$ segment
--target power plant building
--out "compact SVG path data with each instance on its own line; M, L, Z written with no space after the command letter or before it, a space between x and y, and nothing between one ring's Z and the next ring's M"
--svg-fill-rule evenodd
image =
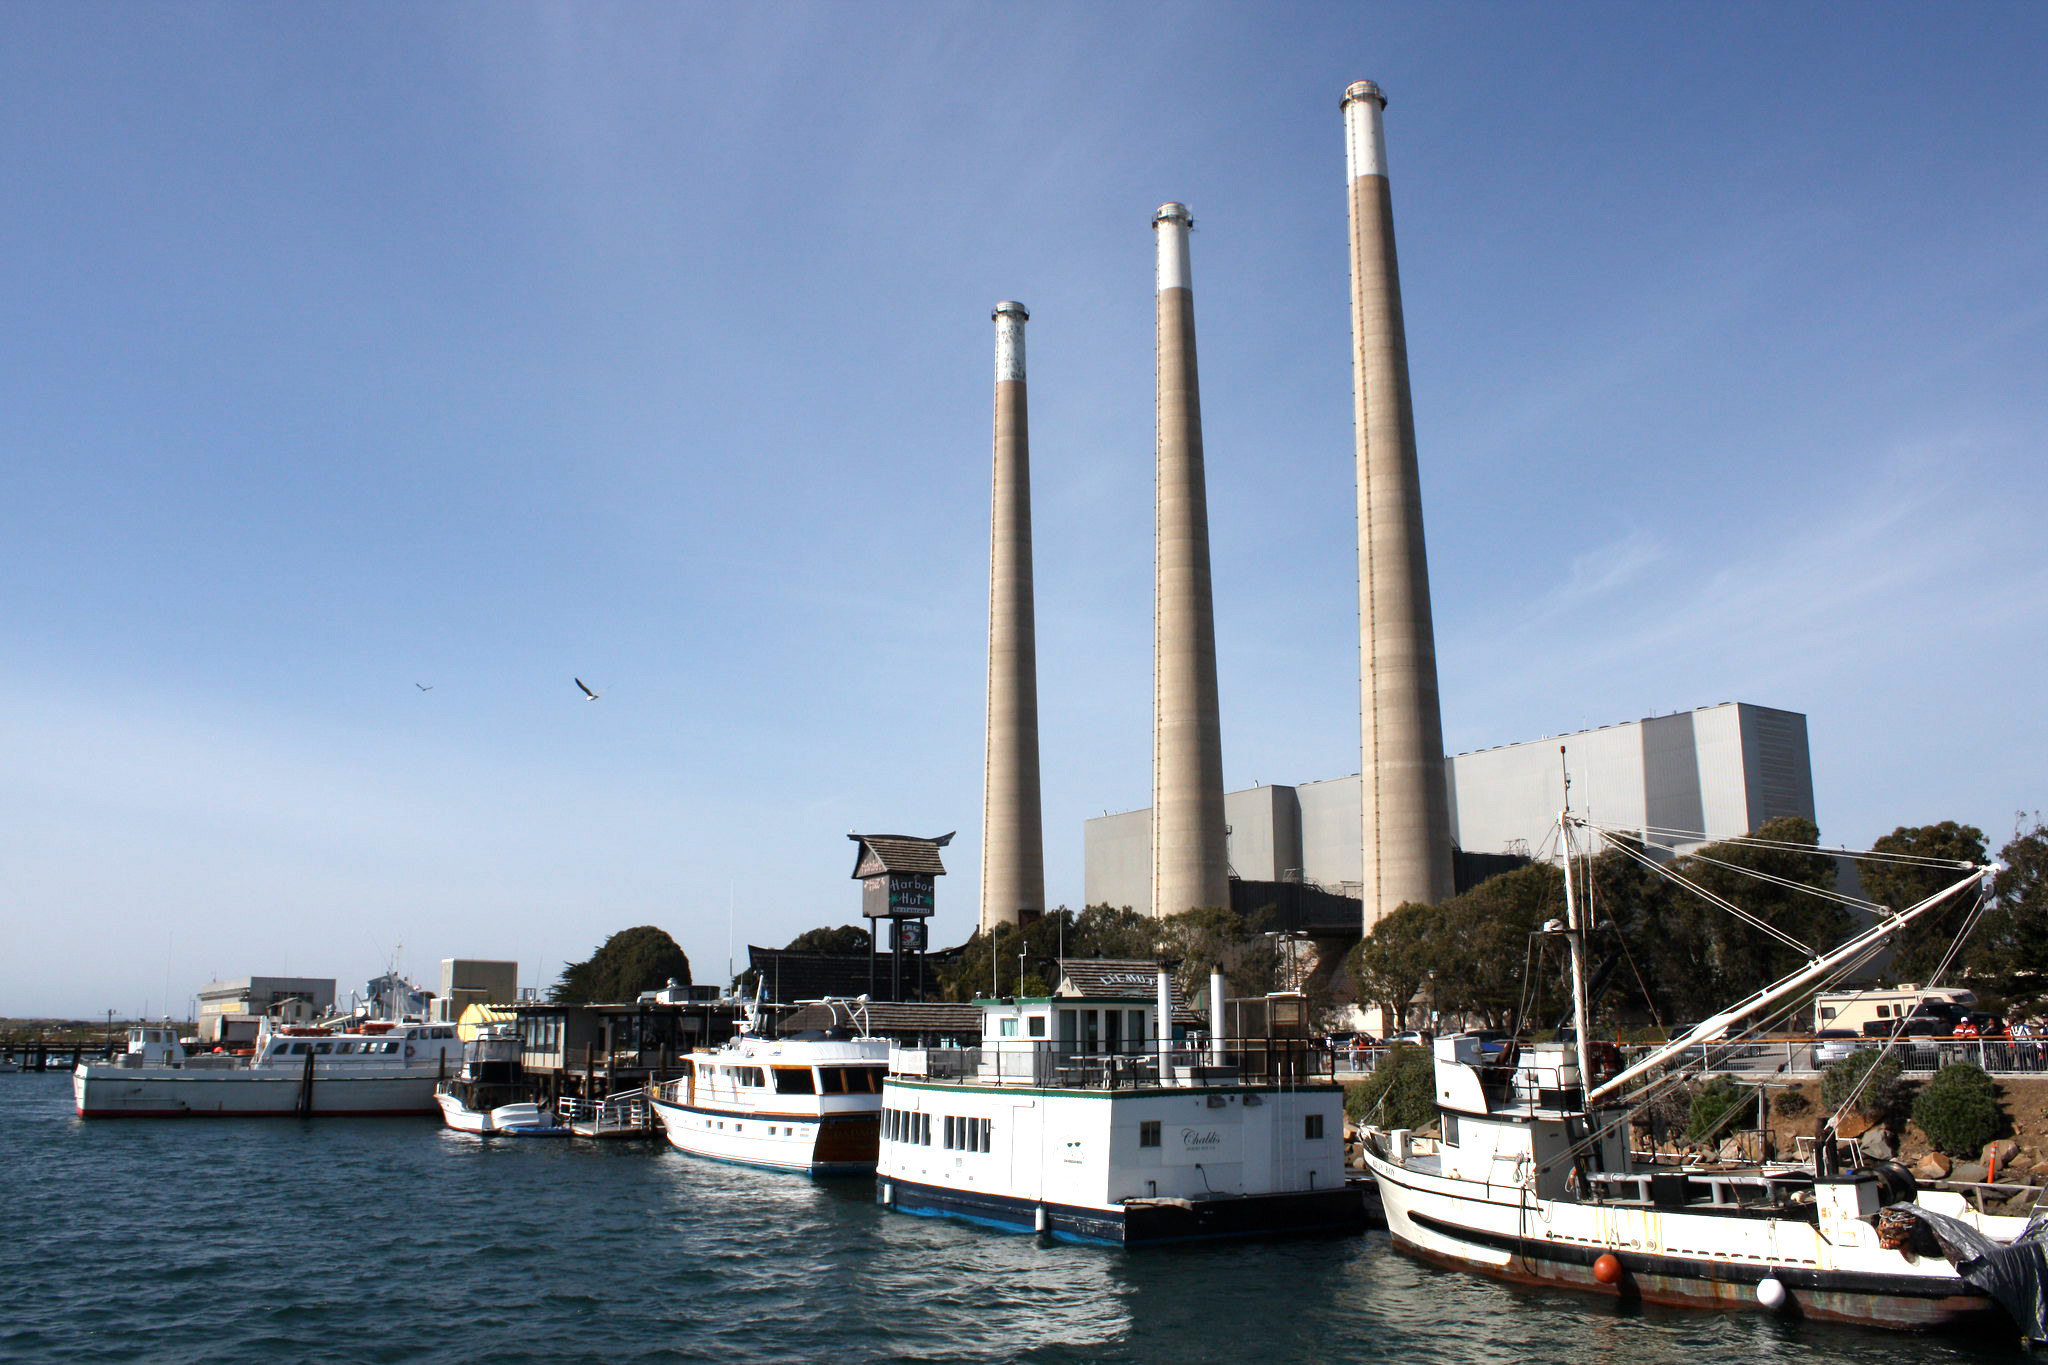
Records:
M1725 704L1462 754L1444 759L1453 848L1471 854L1541 856L1563 799L1564 765L1572 772L1572 806L1599 824L1638 832L1647 842L1678 853L1704 842L1746 834L1769 819L1790 815L1815 818L1806 718L1803 714L1745 703ZM1245 881L1304 882L1353 897L1361 894L1361 779L1355 774L1292 786L1259 786L1225 794L1231 876ZM1085 901L1150 910L1150 811L1142 809L1093 818L1084 823Z

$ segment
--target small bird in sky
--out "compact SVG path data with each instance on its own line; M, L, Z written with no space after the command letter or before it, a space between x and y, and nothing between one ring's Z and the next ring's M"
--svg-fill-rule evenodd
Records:
M594 691L584 684L580 678L575 678L575 682L585 695L585 699L593 701L597 700L602 694L598 692Z
M415 686L423 692L433 690L433 685L428 685L420 684L416 682Z

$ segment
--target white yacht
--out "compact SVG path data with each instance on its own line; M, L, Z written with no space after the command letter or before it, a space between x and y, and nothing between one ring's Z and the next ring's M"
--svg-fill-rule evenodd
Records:
M982 1000L983 1034L978 1048L890 1049L877 1180L879 1201L904 1212L947 1215L1067 1239L1118 1244L1363 1226L1362 1188L1346 1181L1341 1087L1330 1076L1330 1058L1301 1039L1224 1040L1219 1009L1207 1040L1191 1043L1174 1036L1170 978L1155 963L1066 960L1051 997ZM1221 1000L1221 979L1211 979L1211 1001Z
M1801 1316L1895 1327L1932 1327L2005 1316L1990 1287L2006 1272L1990 1270L2009 1252L2024 1262L2039 1252L2013 1246L2028 1220L1982 1214L1955 1191L1920 1191L1902 1165L1841 1170L1835 1143L1823 1141L1810 1162L1680 1164L1631 1153L1629 1114L1668 1064L1725 1035L1744 1019L1793 1000L1868 959L1888 934L1983 879L1987 869L1971 868L1953 887L1896 916L1626 1067L1612 1048L1580 1041L1506 1047L1457 1034L1434 1041L1433 1064L1440 1137L1368 1128L1365 1154L1396 1244L1430 1261L1524 1283L1568 1286L1629 1300L1700 1306L1757 1307ZM1545 927L1566 939L1572 965L1575 1040L1587 1040L1583 918L1567 860L1566 920ZM1565 836L1592 826L1566 813Z
M864 1034L857 1002L849 1007L847 1027L804 1031L783 1039L758 1036L751 1013L740 1034L718 1048L685 1057L685 1075L654 1088L650 1098L670 1144L685 1153L736 1163L818 1175L869 1171L876 1163L882 1083L889 1043Z
M328 1026L263 1027L251 1056L187 1052L170 1026L131 1027L126 1052L110 1062L81 1063L73 1072L75 1108L81 1117L428 1115L436 1113L436 1082L460 1069L463 1048L452 1025L357 1019Z

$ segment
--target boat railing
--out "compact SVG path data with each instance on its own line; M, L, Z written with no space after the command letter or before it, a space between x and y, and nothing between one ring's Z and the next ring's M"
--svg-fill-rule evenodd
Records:
M921 1049L891 1047L889 1062L890 1075L991 1085L1100 1090L1249 1086L1330 1082L1335 1079L1332 1053L1306 1040L1252 1038L1240 1039L1174 1041L1163 1055L1155 1041L1063 1044L1031 1039L985 1039L978 1047Z
M646 1130L651 1126L652 1116L646 1089L636 1089L617 1093L596 1101L566 1094L555 1101L554 1108L560 1120L589 1135Z

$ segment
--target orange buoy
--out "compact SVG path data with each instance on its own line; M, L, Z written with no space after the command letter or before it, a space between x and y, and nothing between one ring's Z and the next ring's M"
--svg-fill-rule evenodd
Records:
M1622 1277L1623 1269L1621 1262L1611 1253L1604 1253L1594 1262L1593 1272L1595 1278L1600 1284L1611 1285L1618 1283Z

